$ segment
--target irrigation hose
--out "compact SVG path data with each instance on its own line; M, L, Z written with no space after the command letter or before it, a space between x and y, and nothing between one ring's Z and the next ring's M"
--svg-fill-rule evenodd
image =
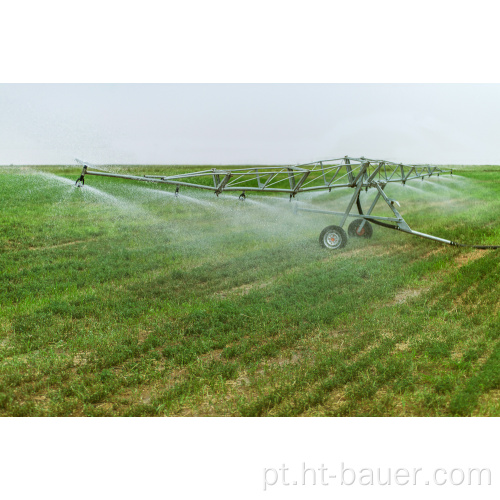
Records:
M461 247L479 249L499 249L500 245L475 245L463 244L451 241L448 244L452 246L456 246ZM379 221L372 219L368 222L370 222L380 226L396 230L400 230L399 226L396 226ZM356 202L357 207L359 215L364 215L361 204L359 193Z
M479 249L499 249L500 245L471 245L463 244L455 242L451 242L448 244L455 246L472 248Z

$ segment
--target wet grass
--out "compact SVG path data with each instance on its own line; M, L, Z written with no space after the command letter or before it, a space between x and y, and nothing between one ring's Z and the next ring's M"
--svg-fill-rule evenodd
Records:
M191 191L176 199L168 188L104 178L87 178L87 186L79 190L63 179L76 180L77 170L58 167L0 170L2 213L0 223L0 416L94 415L395 416L500 415L499 252L454 248L376 227L371 241L352 239L341 252L323 251L316 241L322 228L334 222L328 216L302 213L294 215L290 204L277 198L250 197L263 205ZM462 168L458 177L387 187L389 195L402 203L402 213L414 229L461 242L492 244L500 242L500 171L499 167ZM336 209L345 193L298 198L301 203Z

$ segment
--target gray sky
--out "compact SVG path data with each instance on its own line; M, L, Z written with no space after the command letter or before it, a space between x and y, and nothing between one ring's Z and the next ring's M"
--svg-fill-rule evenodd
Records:
M0 89L0 164L72 164L76 156L93 163L228 164L283 164L304 162L347 155L372 157L411 163L500 163L500 84L84 84L1 84Z

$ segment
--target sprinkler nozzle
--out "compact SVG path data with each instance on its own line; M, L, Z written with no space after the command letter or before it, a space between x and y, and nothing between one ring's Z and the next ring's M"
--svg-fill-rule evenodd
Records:
M75 185L75 186L80 187L85 184L85 178L84 180L85 175L87 172L87 166L85 165L84 164L80 177L76 180ZM82 184L79 184L80 183Z

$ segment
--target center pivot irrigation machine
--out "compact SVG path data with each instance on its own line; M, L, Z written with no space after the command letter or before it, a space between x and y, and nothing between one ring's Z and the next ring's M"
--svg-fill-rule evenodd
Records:
M370 238L373 232L372 223L377 225L451 245L484 249L489 248L500 248L500 246L466 245L412 230L395 207L401 205L395 200L388 198L384 190L388 183L405 183L411 180L454 173L451 169L442 169L436 166L399 164L388 161L344 156L346 157L292 166L253 167L229 169L218 168L176 175L145 175L141 176L110 173L88 163L75 159L84 168L76 184L84 183L86 175L93 175L167 184L175 186L177 195L181 186L213 191L218 197L222 192L234 191L241 192L239 199L244 201L248 192L288 193L291 201L298 193L345 188L352 188L354 192L344 212L339 212L296 207L294 211L304 211L338 216L340 220L338 224L325 227L319 237L320 244L329 249L340 249L346 245L348 236ZM363 212L360 200L361 189L376 189L376 196L367 211ZM386 203L393 213L394 217L384 217L371 214L380 198ZM348 226L347 234L343 229L348 218L355 218ZM358 214L350 214L355 204Z

